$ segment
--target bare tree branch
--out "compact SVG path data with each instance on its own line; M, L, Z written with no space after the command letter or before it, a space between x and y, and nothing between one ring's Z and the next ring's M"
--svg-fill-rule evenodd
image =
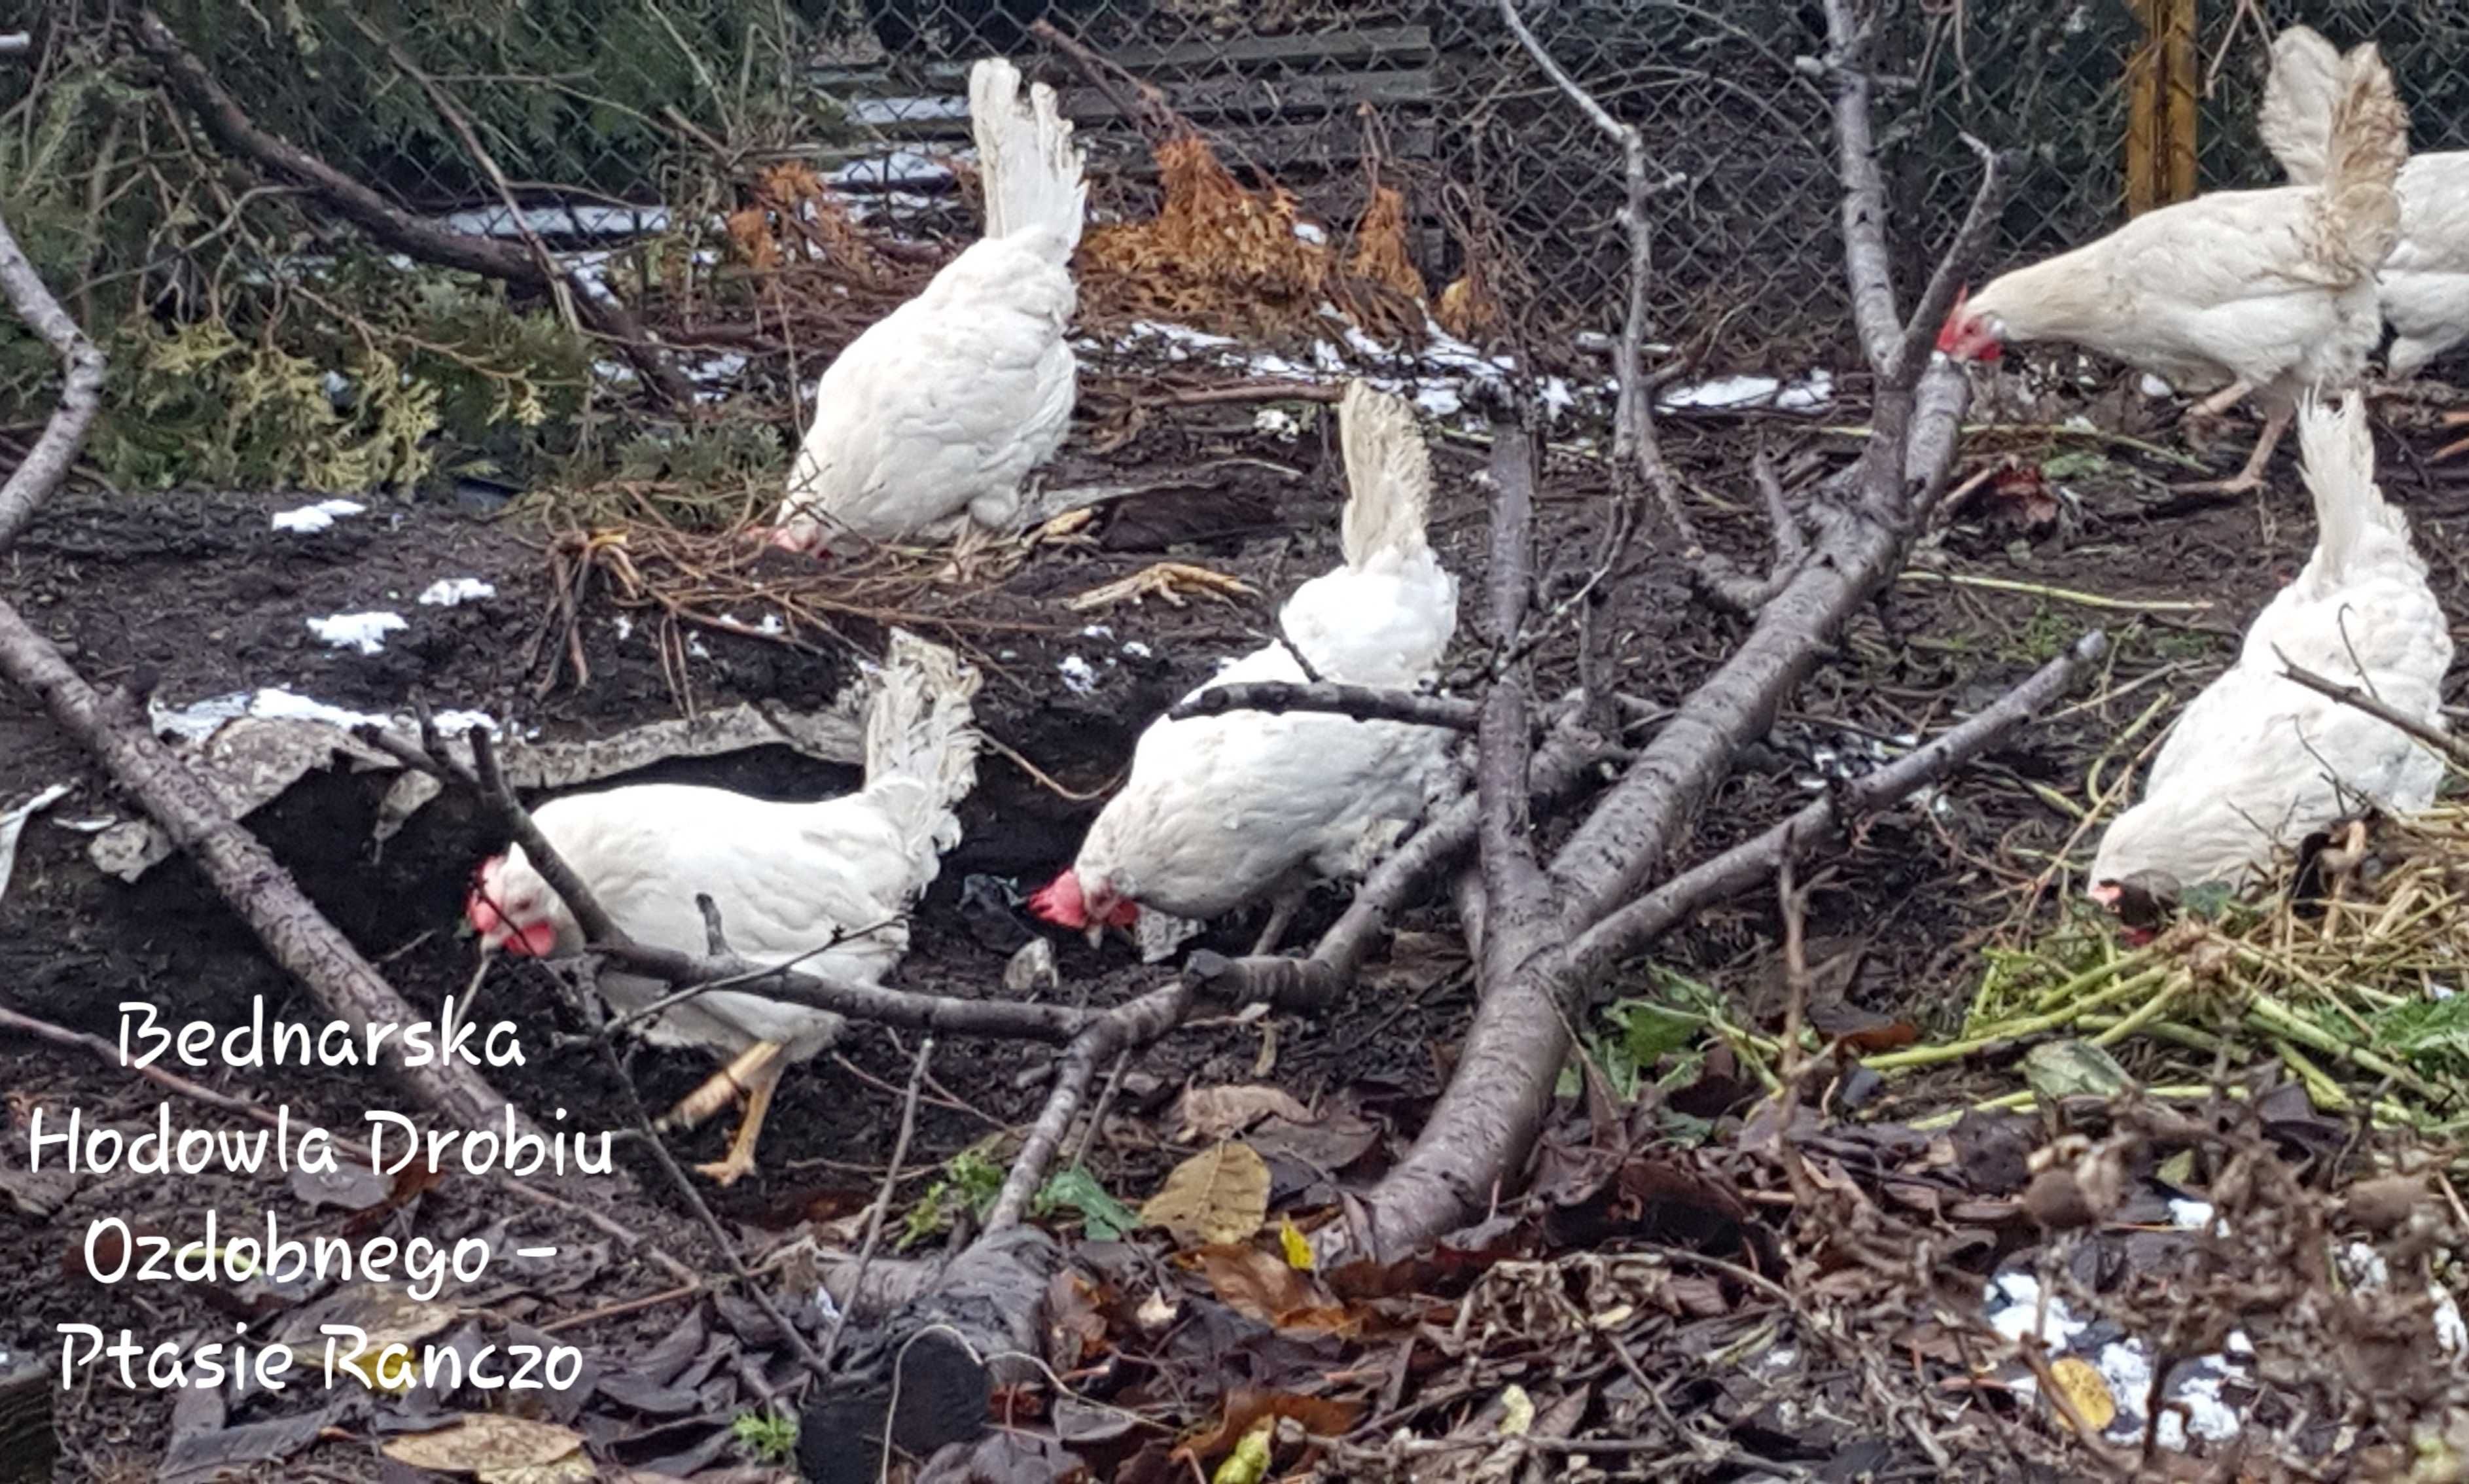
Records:
M2469 768L2469 744L2393 707L2362 686L2343 684L2295 663L2275 645L2274 656L2282 663L2285 679L2388 724L2438 753L2456 767Z
M1498 0L1500 14L1524 50L1552 81L1623 153L1625 197L1618 220L1627 239L1627 299L1624 326L1615 349L1616 402L1614 461L1624 482L1636 478L1651 491L1691 556L1702 550L1702 544L1681 499L1681 490L1661 453L1651 410L1652 389L1644 369L1644 347L1650 328L1650 300L1653 282L1652 233L1647 203L1656 189L1642 130L1620 121L1553 58L1518 12L1516 0Z
M12 546L43 500L64 480L99 410L107 368L105 359L48 290L5 222L0 220L0 286L12 309L61 359L65 375L58 403L34 446L0 488L0 552Z
M381 243L435 264L552 292L565 286L578 313L593 331L611 339L674 409L693 408L694 389L633 312L621 303L595 295L591 287L569 273L550 274L522 247L435 226L403 212L373 190L303 149L262 129L151 9L142 9L131 27L139 49L161 67L165 81L222 148L309 191Z
M1480 719L1481 705L1465 700L1344 684L1299 684L1288 683L1261 682L1234 684L1202 690L1169 709L1167 718L1177 721L1246 710L1279 713L1293 711L1338 714L1364 721L1382 720L1472 731Z
M1842 189L1842 232L1847 277L1857 332L1872 369L1883 380L1892 381L1904 328L1896 305L1891 258L1886 242L1887 198L1874 136L1869 59L1875 20L1863 24L1855 14L1856 0L1823 0L1829 39L1825 64L1834 82L1833 104Z
M1768 830L1670 880L1650 894L1622 908L1579 937L1568 948L1571 971L1580 980L1597 981L1623 958L1641 952L1657 937L1712 903L1752 890L1773 876L1784 859L1808 855L1863 813L1885 807L1950 775L2023 724L2072 686L2108 651L2105 634L2092 630L2070 649L1973 716L1909 754L1818 799Z
M1982 161L1982 174L1962 224L1933 271L1906 325L1887 380L1899 383L1910 380L1921 359L1931 353L1935 336L1950 312L1967 270L1986 246L1996 227L2007 186L2005 157L1967 131L1960 138Z

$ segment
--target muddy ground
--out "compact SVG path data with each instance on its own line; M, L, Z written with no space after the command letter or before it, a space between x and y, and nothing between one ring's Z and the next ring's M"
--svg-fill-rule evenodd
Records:
M1940 574L2028 585L2028 592L1910 577L1858 625L1710 809L1697 846L1719 846L1795 808L1830 763L1882 738L1938 727L1994 696L2096 622L2119 640L2106 690L2164 668L2160 681L2030 730L1947 787L1935 807L1879 820L1815 894L1811 933L1858 954L1850 999L1943 1028L1974 987L1982 942L2030 906L2019 891L2073 828L2026 785L2081 796L2086 763L2162 689L2188 696L2230 655L2235 632L2304 559L2313 528L2286 456L2267 499L2188 506L2156 488L2173 471L2088 438L2017 444L2033 462L2075 454L2045 508L1986 487L1921 565ZM674 710L649 621L622 617L599 589L583 605L590 682L538 694L538 633L552 606L542 527L525 513L485 520L449 504L383 500L313 535L274 530L269 516L311 499L295 494L131 496L68 491L11 556L0 588L99 684L149 683L167 705L268 684L361 710L394 711L416 694L563 737L594 737ZM1259 641L1282 592L1333 559L1337 495L1320 437L1259 439L1241 408L1192 409L1112 456L1118 474L1245 452L1294 470L1119 505L1092 546L1043 551L1005 581L1016 627L969 636L989 671L981 723L1051 781L992 754L895 984L959 995L997 995L1005 958L1034 928L1023 915L961 903L973 876L1033 887L1067 859L1141 727L1226 656ZM25 1012L110 1037L118 1000L149 995L179 1017L233 1021L262 993L272 1017L323 1018L178 860L131 887L101 875L70 823L129 811L73 741L22 704L0 708L0 806L64 780L76 790L29 828L0 916L0 992ZM1320 1022L1275 1021L1273 1060L1258 1028L1200 1029L1141 1061L1091 1162L1116 1193L1137 1201L1175 1157L1165 1105L1186 1082L1274 1080L1308 1101L1342 1093L1402 1139L1411 1135L1472 1009L1465 978L1425 952ZM499 844L453 799L429 805L381 849L369 838L382 779L319 774L247 821L319 904L418 1007L462 987L475 961L456 916L472 867ZM49 1219L0 1204L0 1349L47 1353L51 1326L70 1319L168 1334L219 1320L185 1287L102 1290L63 1267L87 1218L106 1212L177 1230L204 1205L313 1224L319 1213L280 1186L209 1177L90 1181ZM881 1173L910 1060L902 1038L864 1029L785 1085L763 1146L763 1174L715 1199L726 1218L769 1233L855 1207ZM1792 483L1843 461L1853 444L1788 417L1674 419L1665 432L1720 544L1752 556L1762 542L1742 471L1755 440L1782 452ZM1614 592L1627 690L1667 704L1722 656L1738 623L1693 603L1674 561L1642 551ZM1036 1108L1049 1052L946 1039L920 1117L911 1177ZM524 1023L536 1058L498 1084L535 1116L562 1106L583 1127L622 1122L624 1104L594 1060L544 1051L552 1032L575 1029L536 970L497 969L483 1007ZM849 680L848 649L700 631L691 677L700 705L762 698L820 707ZM167 1403L95 1384L62 1398L63 1477L141 1477L161 1454ZM0 1049L12 1112L80 1107L90 1120L150 1116L157 1090L79 1053L10 1039ZM1719 908L1664 944L1660 962L1757 1007L1775 1005L1774 909L1759 900ZM1068 615L1050 602L1170 554L1250 579L1259 597ZM2418 471L2387 432L2387 488L2408 508L2456 621L2469 614L2469 577L2458 565L2469 496ZM543 1322L670 1283L565 1215L524 1211L515 1220L600 1253L564 1294L537 1285L521 1310ZM774 748L650 773L790 799L850 786L853 775ZM1479 591L1483 449L1459 439L1438 445L1444 488L1434 536L1472 593ZM1600 466L1558 455L1547 474L1545 566L1580 570L1594 551ZM342 1127L388 1098L362 1076L294 1071L263 1080L204 1074L226 1092L301 1106ZM1105 1004L1158 981L1120 945L1056 939L1066 996ZM639 1153L625 1158L640 1188L608 1214L676 1253L697 1248L681 1209ZM320 645L307 619L384 607L410 619L377 656ZM645 1051L634 1062L646 1100L663 1105L708 1073L697 1055ZM450 1231L506 1217L484 1192L451 1185L430 1194L422 1226ZM596 1326L592 1342L621 1355L674 1327L659 1310ZM450 577L483 578L497 595L453 608L417 607L415 592ZM1949 1105L1967 1089L1955 1078L1900 1085L1898 1106ZM320 1467L361 1477L368 1453L321 1448ZM2135 599L2209 600L2204 614L2138 611ZM686 1141L696 1158L717 1155L724 1119ZM1062 682L1071 655L1096 674L1085 694ZM1298 930L1314 933L1341 903L1326 893ZM862 651L880 636L855 621L839 636ZM183 1106L186 1124L222 1127L221 1115Z

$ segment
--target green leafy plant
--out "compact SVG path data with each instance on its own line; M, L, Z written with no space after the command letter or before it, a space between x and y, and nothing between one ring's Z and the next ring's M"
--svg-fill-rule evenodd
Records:
M983 1216L1000 1194L1005 1172L982 1148L964 1149L948 1161L906 1217L897 1245L904 1250L934 1235L948 1230L958 1215Z
M795 1456L798 1432L796 1417L775 1415L768 1411L750 1410L734 1415L730 1426L732 1438L741 1449L758 1462L783 1465Z
M1138 1214L1110 1194L1085 1167L1074 1165L1050 1174L1032 1200L1033 1213L1042 1217L1060 1211L1071 1211L1080 1217L1084 1235L1096 1241L1115 1241L1139 1224Z

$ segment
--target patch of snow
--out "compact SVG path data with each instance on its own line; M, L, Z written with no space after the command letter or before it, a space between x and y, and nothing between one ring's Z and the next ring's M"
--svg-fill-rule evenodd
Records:
M2156 1430L2160 1446L2183 1451L2189 1433L2214 1442L2235 1437L2241 1424L2237 1411L2222 1399L2222 1389L2230 1377L2215 1370L2187 1376L2181 1382L2174 1380L2168 1391L2172 1404L2157 1421Z
M1075 651L1066 656L1058 664L1058 669L1065 687L1073 694L1084 695L1094 692L1097 684L1096 670Z
M314 721L347 730L365 724L410 730L414 724L409 714L389 717L348 709L293 693L279 686L253 691L229 693L205 699L178 708L155 707L151 720L156 734L167 734L192 741L203 740L225 723L242 716L269 719ZM498 727L487 713L474 710L453 710L435 713L434 722L447 734L467 732L475 725L496 733Z
M712 659L710 652L703 643L699 634L689 633L686 639L686 649L691 658L708 661Z
M1081 632L1081 637L1096 639L1110 639L1114 638L1114 632L1108 624L1093 623L1085 626Z
M1990 1316L1992 1325L2006 1340L2019 1340L2039 1325L2038 1338L2054 1352L2061 1351L2088 1325L2073 1318L2062 1300L2053 1295L2047 1299L2045 1319L2041 1316L2042 1290L2038 1279L2027 1273L2012 1272L1999 1275L1986 1289L1983 1302L1994 1303L2002 1292L2008 1302Z
M618 638L621 642L631 638L635 625L632 616L623 613L613 615L611 623Z
M2215 1208L2210 1202L2185 1198L2172 1198L2167 1202L2172 1221L2177 1229L2186 1231L2202 1230L2213 1221Z
M1260 408L1256 414L1254 420L1254 430L1289 442L1295 441L1301 430L1301 422L1293 413L1273 406Z
M845 162L829 172L825 178L835 185L859 185L882 189L896 184L922 184L948 181L953 174L944 160L915 147L896 147L879 153Z
M1777 410L1809 411L1825 407L1833 402L1833 374L1823 367L1788 385L1773 376L1735 374L1668 388L1659 393L1655 402L1659 410L1770 407Z
M750 360L745 354L727 352L681 366L681 371L689 380L701 384L733 381L744 372Z
M491 583L471 576L437 580L418 594L417 603L422 606L452 607L464 602L495 597L497 591Z
M331 647L356 649L363 655L375 655L384 650L383 637L388 633L407 629L407 623L402 616L390 612L378 611L307 619L307 625L319 640Z
M453 212L434 220L434 224L468 235L505 239L521 239L526 226L533 234L554 236L630 237L667 230L671 218L665 206L637 207L601 203L570 203L535 206L524 209L519 218L501 203Z
M311 505L275 513L271 518L273 529L305 534L329 529L337 519L364 513L367 507L357 501L339 499L330 499Z
M2438 1285L2429 1284L2429 1292L2434 1308L2433 1324L2437 1344L2445 1351L2456 1356L2469 1348L2469 1324L2465 1324L2457 1305L2451 1294Z
M1438 418L1452 417L1464 409L1464 400L1458 388L1445 383L1427 383L1418 388L1414 399L1418 406L1428 415Z
M1316 245L1325 244L1327 241L1327 233L1318 223L1298 220L1292 225L1293 234L1298 240Z
M2148 373L2143 373L2137 378L2137 389L2141 395L2149 399L2159 399L2173 397L2176 391L2167 381Z
M1546 410L1548 418L1555 420L1574 406L1576 399L1567 383L1558 376L1546 377L1538 391L1538 397Z
M1130 657L1143 659L1151 657L1154 652L1149 645L1138 640L1129 640L1121 644L1121 653Z

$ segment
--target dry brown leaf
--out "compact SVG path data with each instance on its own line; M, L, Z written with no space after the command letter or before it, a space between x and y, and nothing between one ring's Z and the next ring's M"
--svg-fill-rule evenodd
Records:
M1327 1294L1309 1274L1296 1269L1279 1256L1242 1244L1212 1244L1192 1255L1220 1300L1238 1312L1280 1329L1333 1333L1350 1333L1358 1327L1352 1316Z
M1281 1089L1265 1084L1229 1084L1216 1086L1187 1088L1178 1103L1179 1129L1175 1142L1187 1144L1222 1141L1243 1132L1273 1114L1298 1124L1310 1124L1312 1115L1300 1101Z
M1341 1437L1352 1428L1362 1414L1362 1403L1238 1385L1228 1392L1218 1426L1190 1439L1175 1451L1205 1463L1228 1451L1264 1417L1294 1418L1307 1433L1316 1437Z
M477 1475L486 1484L543 1484L547 1479L591 1478L589 1462L582 1456L583 1437L565 1426L496 1413L464 1413L445 1426L431 1431L400 1435L381 1445L383 1455L413 1468ZM582 1473L564 1470L569 1460L583 1464ZM552 1468L558 1472L536 1472Z
M1077 1273L1068 1270L1057 1272L1050 1283L1047 1310L1047 1346L1049 1361L1061 1371L1075 1370L1106 1348L1107 1327L1098 1310L1095 1287Z
M1163 1188L1144 1204L1141 1213L1142 1223L1165 1229L1186 1247L1206 1242L1238 1242L1252 1236L1265 1220L1272 1177L1266 1164L1258 1153L1239 1142L1221 1143L1183 1162L1169 1174Z

